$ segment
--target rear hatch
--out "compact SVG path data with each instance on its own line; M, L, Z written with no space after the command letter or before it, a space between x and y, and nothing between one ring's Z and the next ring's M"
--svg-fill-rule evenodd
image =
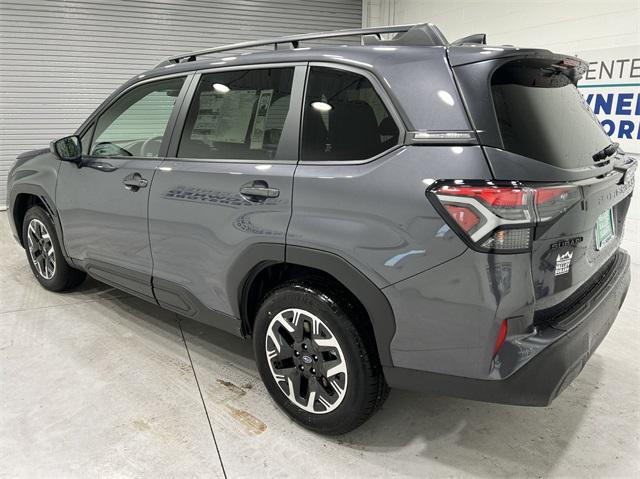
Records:
M532 187L558 185L562 193L539 208L539 221L532 232L531 260L538 320L547 320L585 295L612 262L621 240L633 185L637 161L617 148L603 130L576 87L576 82L586 70L586 65L577 58L554 54L545 50L532 50L503 47L450 47L449 59L472 121L496 182L519 182Z

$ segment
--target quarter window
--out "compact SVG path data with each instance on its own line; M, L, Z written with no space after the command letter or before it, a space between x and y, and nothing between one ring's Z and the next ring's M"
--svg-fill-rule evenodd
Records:
M362 75L342 70L323 67L311 67L306 92L302 142L302 161L340 161L361 160L373 157L398 143L399 129L370 81Z
M185 78L179 77L141 85L126 93L112 104L100 117L97 122L91 152L91 156L104 157L113 156L158 157L163 137L177 98Z
M203 75L201 79L188 112L177 156L185 158L222 159L272 160L278 158L278 149L286 119L290 112L291 91L294 68L272 68L222 72Z

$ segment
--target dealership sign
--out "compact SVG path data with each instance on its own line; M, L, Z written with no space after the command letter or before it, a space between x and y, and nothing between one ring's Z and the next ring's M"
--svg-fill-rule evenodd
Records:
M587 61L589 67L587 73L580 81L578 85L587 102L598 118L607 134L626 151L640 153L640 45L581 52L576 55Z

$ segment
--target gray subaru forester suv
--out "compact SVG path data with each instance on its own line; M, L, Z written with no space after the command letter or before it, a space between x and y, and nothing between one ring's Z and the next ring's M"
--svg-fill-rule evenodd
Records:
M21 154L9 175L10 221L37 280L48 290L61 291L75 287L88 275L177 313L244 337L252 337L258 370L273 400L299 424L325 434L343 433L360 425L382 404L391 386L498 403L547 406L579 373L613 323L630 284L629 255L619 247L638 163L609 139L575 87L587 65L580 59L543 50L487 45L482 34L449 43L433 24L421 24L301 35L214 48L173 57L119 87L71 136L52 142L50 148ZM300 46L304 41L360 36L362 44L312 48ZM275 51L227 53L274 45Z

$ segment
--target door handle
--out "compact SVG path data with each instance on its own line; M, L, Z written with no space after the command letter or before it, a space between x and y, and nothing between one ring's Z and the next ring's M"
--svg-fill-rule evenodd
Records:
M240 187L240 193L244 196L258 198L275 198L279 197L280 191L279 189L269 187L267 183L263 181L256 181L251 184Z
M123 179L123 183L127 189L133 191L137 191L141 188L148 187L148 180L144 178L138 173L134 173L129 175Z

